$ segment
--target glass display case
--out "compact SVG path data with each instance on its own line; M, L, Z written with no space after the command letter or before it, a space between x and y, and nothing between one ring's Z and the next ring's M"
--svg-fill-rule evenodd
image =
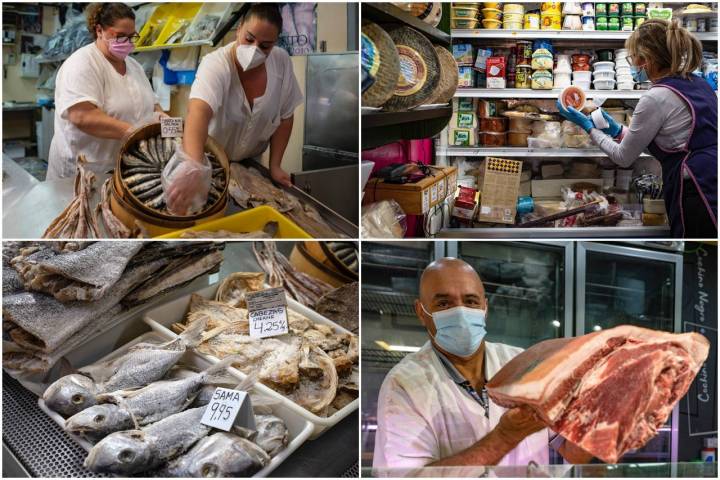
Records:
M576 334L580 335L624 324L671 332L680 332L682 300L682 254L614 244L579 242L577 246L576 302ZM642 448L626 453L622 462L669 462L677 459L678 406L677 405L666 424L660 428L659 433Z

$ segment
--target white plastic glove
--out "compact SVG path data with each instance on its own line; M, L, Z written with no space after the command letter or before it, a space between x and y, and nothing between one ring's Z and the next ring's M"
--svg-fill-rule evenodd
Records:
M199 213L205 205L211 185L212 169L211 164L203 153L202 163L189 158L184 151L181 144L178 144L174 153L163 170L162 177L162 182L165 199L169 212L174 215L184 216Z

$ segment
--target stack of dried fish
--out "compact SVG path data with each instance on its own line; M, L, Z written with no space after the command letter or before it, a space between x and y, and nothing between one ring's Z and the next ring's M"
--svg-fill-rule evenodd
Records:
M166 291L184 284L203 274L216 269L222 260L221 244L202 242L195 244L183 244L160 242L146 243L127 241L123 242L101 242L71 245L75 250L66 250L69 245L58 242L39 242L20 245L17 250L17 256L2 266L7 280L22 283L22 290L15 286L3 296L3 328L11 342L6 343L3 353L3 367L19 374L47 372L64 355L109 328L122 311ZM17 276L11 277L7 268L15 269Z
M359 297L358 282L353 282L337 288L324 295L316 304L315 309L320 315L322 315L354 333L358 333L358 327L359 313L358 309L359 301Z
M244 298L246 292L262 290L265 276L261 273L241 273L230 276L219 287L215 301L196 295L191 296L189 312L183 323L172 325L176 333L194 328L196 321L206 325L206 332L197 351L221 358L232 356L237 358L232 364L245 373L256 372L260 381L315 414L321 416L330 416L358 397L358 340L356 335L339 333L327 325L314 323L296 311L288 310L289 334L262 339L249 336L248 314Z
M164 168L175 152L177 140L170 138L164 138L158 136L140 140L134 146L130 146L122 155L120 176L121 180L131 194L146 207L168 214L162 184L162 174ZM208 158L212 167L212 180L207 202L203 212L214 205L220 198L227 182L225 169L212 153L207 153Z
M92 214L90 203L96 175L85 167L87 162L84 156L80 155L77 161L77 170L74 188L74 198L58 217L56 217L44 233L42 238L100 238L100 232L95 218Z
M112 212L110 204L110 191L112 179L108 178L104 183L101 192L101 198L95 209L96 223L102 222L109 237L114 238L136 238L140 237L140 232L138 229L132 230L123 224Z
M241 233L224 230L213 231L197 230L188 230L181 235L181 238L190 239L203 239L207 238L230 239L248 238L255 239L274 238L277 234L279 226L277 222L272 221L266 223L262 230L258 231L247 232Z
M253 249L258 263L268 276L268 283L273 287L282 287L296 300L306 306L313 308L321 297L333 289L329 284L297 270L282 253L277 251L277 245L273 242L253 242Z
M253 168L248 168L236 163L232 163L229 193L240 207L246 209L264 205L268 205L285 214L310 235L316 238L338 238L346 236L331 227L321 216L317 210L309 205L304 205L295 197L284 190L277 187L257 170Z
M166 477L251 476L269 463L271 459L287 446L289 433L284 420L274 415L269 401L252 391L256 376L250 375L241 384L224 374L234 358L230 357L202 371L180 364L187 350L197 345L204 324L198 323L196 328L171 341L161 344L146 342L136 344L124 354L109 361L83 367L79 373L62 377L47 388L43 396L46 406L67 418L64 427L67 432L82 437L94 445L85 461L85 467L96 473L112 473L123 476L142 474ZM255 415L255 429L236 426L228 433L217 433L199 422L217 385L250 392Z

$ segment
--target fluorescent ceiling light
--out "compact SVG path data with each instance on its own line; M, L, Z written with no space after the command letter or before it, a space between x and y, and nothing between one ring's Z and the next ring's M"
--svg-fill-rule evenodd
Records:
M391 345L381 340L379 340L374 342L382 348L388 351L407 352L415 352L419 351L421 347L412 346L396 345Z

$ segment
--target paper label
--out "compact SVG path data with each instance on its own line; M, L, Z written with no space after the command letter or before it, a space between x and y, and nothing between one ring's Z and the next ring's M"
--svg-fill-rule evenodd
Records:
M182 137L183 131L183 117L164 117L160 119L161 127L161 138L169 138Z
M430 200L431 204L433 204L437 203L438 199L438 184L436 183L431 186L430 191Z
M249 328L249 333L252 338L265 338L289 333L288 332L287 303L285 292L283 288L272 288L256 292L250 292L246 293L246 300L248 308Z
M438 196L440 200L444 199L446 195L445 194L447 178L443 177L438 184Z
M422 192L422 213L426 213L429 209L430 203L430 189L427 189Z
M250 398L246 392L218 387L215 391L210 402L207 406L200 423L228 432L236 424L240 426L255 430L254 416Z

